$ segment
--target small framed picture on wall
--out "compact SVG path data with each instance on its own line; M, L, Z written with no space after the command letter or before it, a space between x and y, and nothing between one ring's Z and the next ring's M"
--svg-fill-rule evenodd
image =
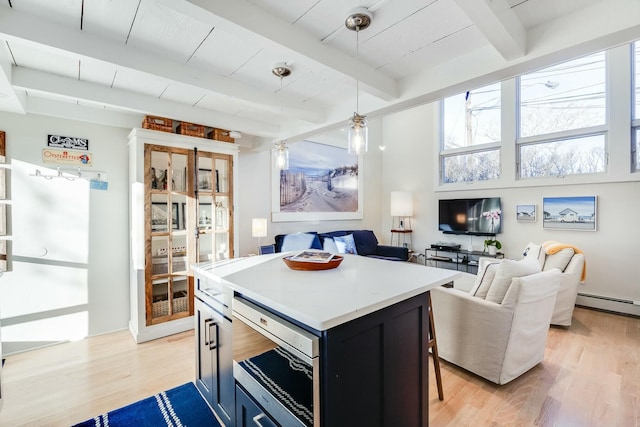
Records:
M517 221L522 222L536 222L536 204L524 204L522 205L516 205L516 215Z

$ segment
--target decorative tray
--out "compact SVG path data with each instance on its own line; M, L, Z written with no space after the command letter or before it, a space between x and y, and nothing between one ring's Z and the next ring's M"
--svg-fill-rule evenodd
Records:
M332 259L327 262L312 262L291 260L291 256L289 256L282 258L286 265L290 268L294 270L310 271L325 270L337 268L343 260L343 256L334 255Z

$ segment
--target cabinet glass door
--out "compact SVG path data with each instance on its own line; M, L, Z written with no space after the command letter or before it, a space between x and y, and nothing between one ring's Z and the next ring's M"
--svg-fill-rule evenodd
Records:
M145 166L147 173L145 181L148 220L147 229L147 258L145 274L147 326L193 314L193 291L189 277L189 240L188 227L193 220L188 218L189 207L193 202L189 186L189 159L193 157L188 150L159 146L145 145Z
M234 257L232 237L230 231L233 227L232 220L232 210L233 206L231 192L231 156L212 153L206 153L198 152L198 172L197 176L198 196L197 202L198 240L197 247L198 261L218 261Z

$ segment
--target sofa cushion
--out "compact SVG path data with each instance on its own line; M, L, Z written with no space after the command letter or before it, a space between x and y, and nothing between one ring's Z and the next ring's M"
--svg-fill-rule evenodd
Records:
M485 300L501 304L508 289L511 284L513 278L527 276L541 271L541 267L536 260L527 259L518 261L507 259L502 259L497 267L495 277L490 286Z
M543 271L547 271L557 267L560 271L564 271L571 260L575 253L574 249L570 248L565 248L554 254L547 255L544 263Z
M378 241L373 231L369 230L356 230L352 232L355 243L356 249L358 254L367 256L368 255L373 255L377 254L378 248Z
M318 237L315 233L296 233L294 234L289 234L285 235L282 241L281 247L281 251L283 252L307 249L323 249L320 245L320 241Z
M334 240L332 237L326 237L324 238L323 249L324 251L332 253L338 253L338 249Z
M536 244L533 242L529 242L525 248L522 255L523 255L522 259L530 259L537 260L541 268L544 264L546 254L541 245Z
M494 262L492 263L487 263L479 270L477 275L476 280L470 292L471 295L480 298L485 299L488 291L495 277L497 269L499 262Z
M358 254L355 243L353 235L350 234L345 236L337 236L333 238L339 253Z

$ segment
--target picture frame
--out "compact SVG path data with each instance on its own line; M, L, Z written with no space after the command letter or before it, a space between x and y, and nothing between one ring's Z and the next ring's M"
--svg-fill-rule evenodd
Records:
M151 227L152 231L167 231L167 203L151 203ZM172 229L176 230L179 229L180 220L179 209L179 203L172 203Z
M198 230L205 230L212 229L213 225L213 205L210 203L199 203L198 210Z
M362 219L364 202L363 193L363 163L360 156L348 155L346 148L304 140L289 145L289 170L283 170L272 174L272 222L297 221L344 220ZM274 156L272 154L272 168L276 169Z
M536 222L536 210L537 206L534 204L524 204L520 205L516 205L516 218L518 222Z
M178 192L182 192L186 191L185 188L185 176L183 171L174 169L172 172L172 177L173 191Z
M597 196L567 196L563 197L543 197L543 229L560 230L591 231L596 231L597 219Z
M198 177L197 188L200 190L212 191L213 187L211 169L198 169Z

